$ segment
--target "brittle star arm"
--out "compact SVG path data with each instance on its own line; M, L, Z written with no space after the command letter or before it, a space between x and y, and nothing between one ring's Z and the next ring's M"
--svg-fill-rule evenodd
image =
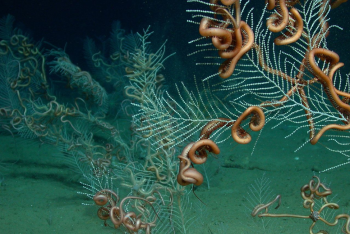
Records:
M308 216L297 215L289 214L274 214L268 213L268 208L277 201L278 201L278 205L274 208L277 209L278 209L281 203L281 195L277 195L275 199L270 202L266 204L260 204L256 206L253 210L251 214L254 218L255 216L262 217L291 217L308 219L310 217ZM265 210L264 213L258 214L260 211Z

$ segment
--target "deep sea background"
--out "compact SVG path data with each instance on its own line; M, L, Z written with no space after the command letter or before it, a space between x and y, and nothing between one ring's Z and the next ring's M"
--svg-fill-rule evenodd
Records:
M294 152L308 137L307 133L298 133L287 139L283 138L293 130L296 126L282 126L271 131L272 123L264 132L256 145L255 152L251 155L253 143L244 146L231 143L223 146L220 167L213 169L214 173L210 187L200 187L196 193L208 206L203 220L190 233L308 233L308 228L311 224L310 220L283 219L276 221L269 230L257 230L250 220L250 211L251 205L246 203L245 197L249 187L258 178L266 177L270 179L274 194L283 194L283 203L280 212L308 215L308 211L303 208L299 193L300 187L308 182L315 173L314 169L320 170L347 161L346 157L328 151L321 145L306 145L301 150ZM9 0L0 3L0 17L10 14L16 17L16 25L30 32L35 41L42 39L60 48L66 47L66 51L73 62L82 68L88 70L83 57L82 42L87 36L97 40L109 35L113 21L119 20L127 32L140 32L150 25L155 34L151 39L156 48L167 38L167 53L177 52L174 56L166 62L164 74L171 92L174 83L182 81L187 85L192 85L194 75L200 78L216 71L216 67L195 67L196 57L186 56L195 49L187 42L198 37L197 26L186 22L190 17L190 13L186 13L186 9L193 9L196 3L188 3L184 0L177 1L163 0L137 0L133 1L121 0L110 1L76 0L45 1L33 0L27 1ZM122 233L105 225L96 217L96 206L82 206L82 202L89 202L85 197L75 192L82 191L78 176L74 175L59 159L55 160L55 148L30 140L15 140L8 136L0 136L0 159L12 165L6 169L0 189L0 234L93 233ZM345 70L349 71L350 57L350 3L348 2L330 13L331 23L343 27L344 31L337 31L332 29L328 47L338 53L341 59L346 65ZM350 196L349 165L320 175L331 183L331 187L343 211L349 213L350 209ZM232 167L230 163L248 158L250 163L243 168ZM264 0L250 0L256 12L263 7ZM330 233L341 233L335 230Z

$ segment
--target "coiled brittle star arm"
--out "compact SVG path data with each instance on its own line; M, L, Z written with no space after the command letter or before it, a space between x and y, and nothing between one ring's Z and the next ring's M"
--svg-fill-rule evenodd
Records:
M177 177L177 181L180 185L185 186L190 184L194 184L198 186L202 184L203 182L203 178L202 174L198 172L195 168L190 168L191 164L191 163L188 157L188 153L190 149L193 145L194 143L192 142L185 147L182 152L178 157L180 159L179 172Z
M316 144L320 138L327 130L331 129L346 130L350 129L350 106L342 101L339 97L335 88L332 82L332 78L335 69L333 67L339 68L342 65L338 65L339 60L339 56L334 52L326 49L317 48L310 51L308 57L308 63L310 67L312 73L317 77L319 81L322 85L324 90L335 109L337 109L343 116L346 120L346 125L330 124L324 127L310 140L311 144ZM322 61L326 61L329 64L331 72L330 75L326 75L318 66L315 61L315 57L319 57Z
M187 145L182 152L178 157L180 159L179 172L177 177L177 181L180 185L185 186L190 184L194 184L198 186L203 183L203 175L194 168L190 168L191 164L191 161L196 164L203 164L207 159L207 154L206 150L215 154L219 154L220 151L217 145L211 140L207 139L203 139L196 142L193 142Z
M239 143L242 144L246 144L250 142L251 141L251 137L245 130L240 127L241 122L245 119L250 115L252 114L253 115L250 122L249 127L254 131L258 131L262 129L265 124L265 116L261 108L256 106L252 106L248 108L241 114L241 115L234 123L231 129L231 133L234 140Z

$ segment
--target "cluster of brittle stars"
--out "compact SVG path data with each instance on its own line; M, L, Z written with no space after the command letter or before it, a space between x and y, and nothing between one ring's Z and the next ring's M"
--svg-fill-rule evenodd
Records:
M122 224L128 231L133 232L133 233L143 229L147 234L151 233L151 229L156 226L156 222L158 217L158 214L152 204L158 199L152 194L148 197L144 198L132 196L128 196L124 198L119 202L119 196L113 191L108 189L104 189L97 192L93 198L96 205L101 206L98 211L97 214L99 218L105 221L105 225L108 225L106 221L110 219L114 226L117 230ZM146 218L142 218L143 214L146 212L145 208L145 204L139 204L134 207L141 213L137 215L134 211L127 212L124 207L125 203L130 200L142 201L151 206L155 214L153 221L145 221ZM160 196L161 200L163 198ZM162 200L163 204L165 202Z
M262 217L287 217L307 219L311 219L313 222L309 229L310 234L314 234L313 229L319 219L320 220L329 226L333 226L337 225L338 221L342 219L346 221L343 226L342 231L348 234L350 233L349 227L350 223L350 216L347 214L340 214L334 217L334 222L329 222L321 215L322 211L326 208L334 209L338 209L339 205L335 203L328 202L327 197L332 194L331 189L324 185L317 176L313 176L309 183L305 185L301 188L301 196L304 201L303 203L303 207L310 210L310 214L308 215L280 214L273 214L269 213L269 207L277 201L278 201L278 205L275 209L279 208L281 201L281 195L277 195L275 199L270 202L266 204L260 204L256 206L253 210L251 214L254 218L255 216ZM317 200L322 200L322 206L317 210L314 209L316 199ZM316 233L318 234L324 234L329 233L323 230Z
M290 90L276 103L266 101L257 106L251 106L236 120L221 118L209 122L202 130L199 141L188 144L179 156L180 162L178 177L178 183L182 185L194 184L199 186L203 181L203 176L195 168L191 168L191 164L201 164L205 162L207 157L207 151L217 154L221 152L215 142L208 139L213 130L226 126L232 126L232 136L235 141L241 144L249 143L251 139L250 135L240 127L241 122L251 114L254 114L249 127L254 131L261 130L265 122L265 115L260 107L279 106L286 102L293 94L298 93L305 112L310 131L310 142L315 145L322 135L329 129L345 130L350 129L350 107L348 103L350 99L350 94L336 89L333 84L333 77L336 71L345 64L339 62L339 57L336 53L321 47L321 41L329 35L328 24L325 16L327 7L335 8L344 1L323 1L320 6L318 19L321 30L311 38L304 31L303 20L299 12L294 6L299 0L270 0L266 1L267 10L274 10L266 22L269 31L282 34L273 40L276 45L282 46L296 42L302 37L308 44L296 76L292 77L284 72L271 68L265 63L263 53L259 45L254 42L254 33L248 24L241 20L240 1L236 0L210 0L209 5L215 17L203 17L200 23L199 31L202 36L210 38L214 47L218 49L219 56L225 60L221 65L218 73L220 77L227 78L232 75L237 63L246 52L253 48L257 51L260 66L267 72L279 76L291 84ZM331 124L325 126L316 133L314 121L305 88L315 83L320 83L324 90L330 102L343 118L345 125ZM304 78L307 70L312 75L311 79ZM321 69L318 64L321 60L324 64L325 69ZM344 96L343 100L338 96Z
M210 7L214 14L214 18L203 18L199 27L200 34L205 37L210 37L213 45L217 48L220 57L226 59L221 65L219 69L219 75L223 78L227 78L231 76L237 63L244 54L252 48L256 50L259 57L260 66L267 72L279 76L291 84L290 90L276 103L268 102L264 102L259 105L263 107L283 105L293 94L297 93L301 99L301 103L304 107L305 115L308 121L310 132L310 142L315 145L322 135L329 129L345 130L350 129L350 106L348 105L350 94L336 89L333 84L333 77L336 71L345 64L339 62L339 56L334 52L324 48L320 48L322 40L328 36L329 32L329 27L325 15L328 7L336 8L344 1L324 1L320 3L320 9L318 15L318 19L321 30L311 38L308 35L304 30L303 24L303 20L298 10L293 6L299 2L298 0L270 0L266 1L268 10L276 10L270 16L266 23L269 30L275 33L281 33L281 35L274 39L274 43L279 46L286 45L296 42L302 37L308 44L296 76L292 77L284 72L269 67L265 62L263 53L259 45L254 42L254 34L250 27L240 18L240 2L237 0L222 0L220 5L218 0L210 0ZM320 83L333 107L338 111L343 118L345 125L334 124L330 124L324 127L317 133L305 88L315 83ZM318 64L319 61L323 61L325 69L321 69ZM307 70L312 76L310 80L305 78ZM344 96L343 100L338 96ZM223 19L218 19L219 15ZM234 18L232 14L236 14Z
M208 156L207 151L218 155L221 151L214 141L208 139L211 133L220 128L225 127L231 127L231 134L233 139L240 144L248 144L251 140L251 136L240 126L243 120L251 116L250 124L249 125L251 130L258 131L262 129L265 123L265 117L261 108L255 106L251 106L236 120L232 120L225 118L221 118L211 121L204 126L200 134L200 138L198 141L189 143L178 157L180 159L179 172L177 178L178 183L183 186L194 184L198 186L203 183L203 175L193 167L191 167L192 163L197 164L202 164L206 162Z

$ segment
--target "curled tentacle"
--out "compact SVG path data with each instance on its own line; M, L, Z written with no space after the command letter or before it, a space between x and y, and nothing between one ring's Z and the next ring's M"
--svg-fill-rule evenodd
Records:
M287 45L295 42L301 37L303 30L303 20L300 14L296 8L292 8L290 11L291 15L292 13L292 18L295 20L289 28L291 28L288 30L292 30L295 32L288 31L284 33L284 34L277 37L274 41L275 44L278 45Z
M191 163L189 159L186 157L178 156L178 157L180 160L179 172L177 177L177 181L180 185L185 186L190 184L194 184L198 186L202 184L203 182L203 175L200 173L194 168L190 168Z
M207 158L207 154L206 150L215 154L219 154L220 152L220 150L216 144L212 140L206 139L202 139L204 140L200 140L193 144L193 145L189 151L188 153L188 157L190 158L193 163L198 164L202 164L206 162Z
M251 137L244 129L240 127L241 122L245 119L250 115L252 114L253 115L250 121L249 127L250 125L251 130L256 131L258 131L262 129L265 123L265 116L261 108L256 106L252 106L248 108L247 108L235 122L231 129L231 133L234 140L239 143L242 144L246 144L250 142L251 141Z

